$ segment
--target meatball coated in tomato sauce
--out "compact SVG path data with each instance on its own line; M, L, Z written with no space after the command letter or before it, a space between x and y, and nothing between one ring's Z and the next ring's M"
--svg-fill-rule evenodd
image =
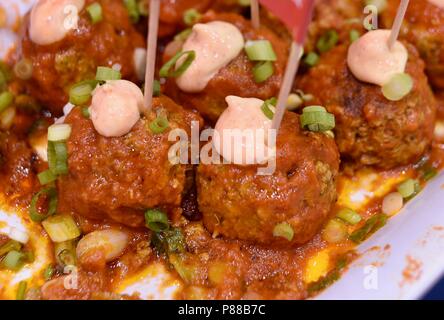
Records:
M153 100L153 110L150 115L139 120L133 128L131 132L124 136L115 138L107 138L98 134L94 128L91 120L84 118L79 108L75 108L66 118L65 123L69 123L72 127L72 133L67 143L69 173L59 179L58 185L59 197L59 212L73 212L92 219L102 219L109 218L113 220L132 227L142 226L144 222L143 212L149 208L160 208L171 213L176 214L180 205L185 183L185 165L174 165L169 161L168 154L170 148L175 142L168 141L168 136L171 129L182 128L190 135L191 121L201 121L195 113L185 110L166 97L162 96ZM157 134L153 133L150 128L150 123L155 120L157 113L166 116L169 122L169 129Z
M409 5L400 34L400 37L414 44L419 51L422 58L426 63L426 72L433 87L437 89L444 90L444 8L438 6L427 0L412 0ZM395 18L399 1L388 1L388 7L382 14L382 21L385 27L390 28Z
M283 40L267 28L263 26L258 30L253 29L250 22L241 16L233 13L223 13L219 14L212 12L208 12L201 20L202 23L214 21L221 21L230 23L237 27L243 35L245 41L264 39L270 41L277 56L277 60L274 64L274 74L268 79L261 83L256 83L253 76L253 68L255 64L249 60L243 49L239 55L226 66L219 70L217 74L210 80L205 88L202 92L194 93L190 93L184 92L178 87L174 78L169 78L165 86L166 94L185 107L198 110L203 116L212 122L216 121L226 107L225 98L230 95L242 97L255 97L264 100L268 99L278 94L287 59L288 51L288 42ZM164 57L164 63L176 52L170 52L167 47ZM170 46L175 46L177 51L181 46L177 47L177 43L171 43Z
M21 44L18 48L18 60L25 58L32 62L33 68L32 78L27 82L27 87L30 94L35 97L56 116L61 115L63 106L68 102L68 95L70 87L77 82L87 79L94 79L97 66L107 66L120 65L123 79L137 81L135 67L133 61L133 56L135 48L144 48L145 44L143 36L137 33L130 20L126 8L121 0L86 0L83 8L79 13L78 28L70 31L62 40L48 45L38 45L31 40L29 31L30 25L30 15L28 14L25 20ZM100 3L102 9L103 21L93 24L86 8L94 2Z
M361 1L357 0L316 0L314 9L312 22L309 26L308 34L305 48L307 53L316 49L316 45L318 41L323 35L332 30L336 31L338 35L338 41L341 43L346 43L350 41L350 31L355 30L362 33L363 29L362 21L363 17L363 11L364 7Z
M203 221L209 232L230 239L245 240L252 243L267 245L291 246L307 242L317 233L329 217L331 209L337 198L336 181L339 165L339 155L334 140L323 133L316 133L300 130L299 116L293 113L286 113L277 138L277 163L275 172L270 175L257 175L257 166L242 166L221 164L199 165L197 173L198 198L199 208L203 215ZM290 240L272 235L275 225L285 223L292 227L294 235Z
M420 59L416 49L411 45L405 44L408 50L409 56L405 72L409 74L413 80L413 88L410 93L401 100L396 102L391 102L384 97L379 86L358 81L352 74L347 65L347 45L338 46L322 56L320 62L296 84L296 87L314 95L314 100L309 103L324 105L329 112L334 114L336 118L335 137L343 160L347 160L358 166L373 166L385 169L389 169L397 166L410 164L418 160L431 144L436 113L436 102L427 81L424 71L424 62Z

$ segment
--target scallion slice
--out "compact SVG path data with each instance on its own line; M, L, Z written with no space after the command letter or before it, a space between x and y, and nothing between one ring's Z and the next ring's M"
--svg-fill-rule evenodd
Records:
M81 112L84 118L89 119L90 117L90 112L88 107L82 107Z
M70 215L55 215L57 216L52 216L43 221L42 224L45 230L48 234L52 241L57 243L66 241L74 239L80 236L81 233L74 220Z
M93 80L86 80L74 85L70 90L69 95L69 102L74 105L78 105L76 106L82 105L86 103L91 99L91 95L96 86L99 84L99 81Z
M18 251L21 249L21 245L18 241L12 240L10 240L2 246L0 248L0 257L4 255L13 250Z
M196 9L192 8L184 12L183 20L186 25L189 26L193 25L196 23L200 20L202 16Z
M55 243L54 247L54 251L56 259L59 265L63 267L70 265L76 265L76 251L75 240L68 240L70 241L58 242L60 243Z
M195 51L186 51L184 52L180 52L178 53L166 63L163 65L159 72L160 77L166 78L167 77L177 77L183 74L188 68L195 59L196 55ZM186 56L186 58L181 65L177 68L176 69L176 65L177 61L183 56Z
M102 8L99 2L94 2L86 8L87 12L88 12L90 17L93 24L95 24L101 21L102 21L103 17L102 12Z
M38 174L37 176L41 185L45 185L54 182L57 178L57 177L51 170L47 170Z
M28 80L32 77L33 71L33 66L32 62L28 59L24 58L15 64L14 69L14 74L19 78L23 80Z
M320 58L318 54L314 52L309 52L306 56L304 60L304 63L309 66L312 67L316 65L319 61Z
M180 41L184 41L189 37L192 32L192 30L191 28L187 28L179 33L174 37L174 40Z
M121 78L121 73L118 71L112 68L106 67L101 67L101 66L97 68L96 77L95 79L98 81L118 80L122 79Z
M53 124L55 125L51 125L48 129L48 141L60 141L68 139L71 133L71 125L69 124Z
M43 274L43 278L47 281L51 280L52 276L54 275L55 271L54 267L51 265L49 265L44 269Z
M0 94L0 113L1 113L11 105L14 99L14 95L10 92L8 91L6 91Z
M362 219L362 217L356 212L355 211L348 208L343 208L338 212L337 217L351 225L355 225L359 223Z
M264 62L260 62L256 64L253 68L253 73L254 79L256 83L261 83L267 80L273 75L274 71L274 67L272 62L270 61L266 61Z
M300 120L302 128L307 128L311 131L318 132L323 132L331 130L335 127L335 119L334 115L327 112L324 107L318 106L308 107L303 109L303 113L300 117Z
M261 109L264 114L268 119L272 120L274 116L274 113L271 107L276 105L277 101L277 99L273 97L273 98L266 100L262 106L261 105Z
M14 250L10 251L9 251L3 259L1 263L3 268L5 268L9 270L16 271L20 269L23 265L24 260L26 256L25 255L24 253Z
M385 98L391 101L398 101L400 100L410 93L413 88L413 81L410 75L404 73L400 73L393 76L387 83L382 86L382 92Z
M292 240L294 236L294 231L290 224L286 222L283 222L276 225L275 226L273 230L273 236L276 237L282 237L288 240L288 241L292 241Z
M124 0L124 3L127 10L128 14L130 18L133 23L137 23L139 21L140 17L140 15L138 7L136 0Z
M250 61L276 61L277 57L273 49L271 42L267 40L258 40L252 41L250 40L246 42L244 49Z
M358 30L352 29L354 30L351 30L349 34L350 40L352 42L353 42L359 39L360 35L360 32Z
M55 174L58 175L68 174L68 166L67 162L68 154L66 143L63 141L48 141L48 161L50 170ZM49 147L52 146L52 148Z
M27 282L25 281L20 281L19 285L18 286L16 297L16 300L25 300L27 287Z
M157 97L160 96L161 92L161 86L159 81L158 80L154 80L153 85L153 96Z
M150 123L149 126L151 130L154 134L158 134L163 133L167 128L168 130L169 124L168 119L164 116L158 116L155 120Z
M42 190L33 196L31 201L30 208L30 212L29 210L31 220L35 222L40 222L52 215L56 212L58 200L57 196L57 192L55 188L50 187ZM39 210L37 206L39 200L42 195L44 195L48 198L47 211L43 214L39 213Z
M318 41L316 45L317 48L320 53L324 53L330 50L337 44L339 40L339 36L336 30L329 30L323 35L321 37Z
M398 192L401 194L404 199L406 199L410 198L418 193L420 189L420 185L418 180L410 179L408 179L400 184L397 188Z
M158 232L165 231L170 228L169 227L168 216L163 212L159 210L153 209L151 209L146 211L145 215L145 219L146 225L149 229L155 232Z

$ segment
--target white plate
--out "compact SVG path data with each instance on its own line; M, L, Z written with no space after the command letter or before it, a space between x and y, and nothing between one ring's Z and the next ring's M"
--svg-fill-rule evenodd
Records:
M422 193L407 205L400 214L389 220L388 224L358 248L361 255L349 268L342 278L317 297L317 299L419 299L440 279L444 272L444 195L444 175L442 175L432 181ZM145 298L168 299L180 284L171 283L167 274L158 271L159 266L154 266L139 275L139 280L128 285L122 285L121 292L130 293L137 291ZM9 11L8 25L12 26L18 15L24 14L35 0L1 0L0 5ZM27 267L15 276L10 284L14 284L23 279L31 277L34 272L39 272L44 264L47 255L43 253L34 265ZM0 57L6 52L8 47L14 43L15 37L14 33L8 29L0 29ZM20 228L26 228L25 224L13 214L6 214L0 210L0 221L5 221ZM34 240L41 241L42 246L46 246L48 240L40 235L35 235ZM171 284L168 288L162 285L167 281ZM0 273L0 283L2 278Z

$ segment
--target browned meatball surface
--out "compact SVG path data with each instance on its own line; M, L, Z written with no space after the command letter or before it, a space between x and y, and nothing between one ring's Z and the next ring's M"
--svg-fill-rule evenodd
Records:
M209 12L202 18L202 22L208 22L217 20L232 23L241 31L244 37L245 41L250 40L266 39L270 41L277 56L277 60L274 64L274 73L267 81L260 83L256 83L253 76L253 68L254 64L248 58L244 51L226 66L220 70L209 82L204 90L199 93L189 93L183 92L178 88L174 79L168 79L165 89L166 94L185 107L198 110L203 116L213 122L215 122L226 107L225 98L230 95L245 97L255 97L265 100L278 94L282 77L285 69L288 52L288 42L283 40L275 35L272 31L263 26L258 30L253 29L250 22L241 16L233 13L225 13L217 14L213 12ZM165 54L164 63L171 57Z
M71 86L80 81L87 79L94 79L97 67L102 66L112 67L115 63L121 65L122 77L132 81L137 81L133 58L134 48L144 48L145 44L143 36L137 33L130 20L126 8L121 0L86 0L84 8L79 14L78 28L72 31L62 40L53 44L43 46L33 43L29 37L29 14L25 22L22 41L18 51L18 59L25 58L31 60L33 67L32 78L27 82L28 92L56 115L61 115L63 106L68 102L68 93ZM103 13L103 21L93 25L85 8L93 2L100 2Z
M384 97L379 86L365 83L357 80L349 70L346 61L348 47L344 45L339 46L322 56L320 62L306 75L297 83L297 87L308 93L312 93L315 97L311 103L325 106L336 118L336 140L343 160L349 160L358 165L371 165L386 169L411 163L419 159L429 146L433 137L433 131L436 112L436 102L427 81L424 71L424 64L414 47L406 44L409 54L406 72L413 78L414 84L412 91L400 101L392 102Z
M444 90L444 9L437 6L426 0L411 0L406 14L401 32L400 37L409 41L415 45L419 51L421 56L426 63L426 71L429 77L431 84L438 89ZM390 28L393 24L399 4L399 0L388 1L388 8L382 13L383 23L386 28Z
M253 243L268 245L289 246L307 242L317 233L329 216L330 210L336 199L336 180L339 164L339 155L333 139L324 134L300 130L299 116L293 113L286 113L277 138L277 169L272 175L258 176L256 166L216 165L199 165L197 179L199 208L202 213L205 226L214 235L222 235L224 238L246 240ZM272 236L275 226L281 223L288 223L295 232L291 241L281 237Z
M186 165L172 165L168 158L168 152L173 143L168 140L169 129L159 134L155 134L150 130L149 125L155 118L157 112L165 113L169 121L169 128L182 128L190 135L190 125L193 120L199 121L199 117L192 112L186 111L169 99L163 96L153 100L153 110L148 117L142 118L127 135L115 138L107 138L98 134L94 128L91 120L84 118L79 108L74 109L64 121L72 125L72 133L67 143L68 147L68 158L69 174L59 179L58 187L59 193L59 212L73 212L90 218L99 219L109 218L129 226L142 226L144 221L143 212L148 208L158 207L170 213L177 209L180 205L185 182Z

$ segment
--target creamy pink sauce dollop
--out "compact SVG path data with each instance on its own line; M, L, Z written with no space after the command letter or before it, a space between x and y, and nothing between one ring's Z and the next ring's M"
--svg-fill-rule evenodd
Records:
M39 0L34 6L31 11L29 33L31 41L39 45L48 45L62 40L72 29L76 27L76 22L78 18L78 14L83 8L85 4L85 0Z
M266 117L261 108L264 101L254 98L243 98L235 96L227 96L226 100L228 107L221 115L216 124L213 139L213 145L216 151L227 161L231 163L241 165L260 164L266 162L269 157L272 153L267 144L268 138L268 133L271 127L272 121ZM252 140L245 138L249 136Z
M141 89L131 82L126 80L112 80L99 87L94 90L90 110L92 122L97 132L103 136L108 137L117 137L122 136L130 132L133 127L140 118L140 114L144 107L144 99Z
M188 69L180 76L176 80L177 85L182 91L189 92L199 92L205 89L208 83L218 72L222 68L229 64L233 59L237 57L244 47L244 39L242 34L238 28L232 24L225 22L216 21L203 24L197 24L194 26L191 34L185 42L181 51L195 51L196 55L195 59ZM180 66L186 57L178 60L176 67Z
M391 30L375 30L368 32L350 45L347 58L348 67L355 77L361 81L382 86L385 84L396 74L404 72L408 58L408 54L407 50L401 42L396 41L393 48L389 49L388 42Z

